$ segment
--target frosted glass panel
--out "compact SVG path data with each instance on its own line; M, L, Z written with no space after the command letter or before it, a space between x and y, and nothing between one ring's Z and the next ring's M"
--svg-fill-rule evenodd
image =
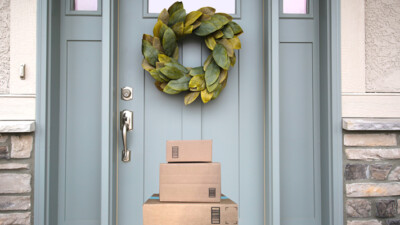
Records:
M307 0L283 0L283 13L288 14L307 14Z
M202 7L209 6L215 8L217 12L222 12L230 14L235 14L236 12L236 0L182 0L183 3L187 13L194 11ZM148 12L151 13L159 13L163 10L161 9L167 8L173 4L176 0L148 0Z
M98 0L75 0L74 3L74 10L77 11L97 11L98 9Z

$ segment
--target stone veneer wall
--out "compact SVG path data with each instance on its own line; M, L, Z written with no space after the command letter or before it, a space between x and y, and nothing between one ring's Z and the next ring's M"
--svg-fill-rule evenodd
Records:
M9 224L28 225L32 224L33 186L33 180L34 158L33 150L34 140L34 123L30 122L26 123L22 122L10 122L0 121L0 224L2 225Z
M400 225L400 119L343 119L344 169L344 184L345 224L350 225Z

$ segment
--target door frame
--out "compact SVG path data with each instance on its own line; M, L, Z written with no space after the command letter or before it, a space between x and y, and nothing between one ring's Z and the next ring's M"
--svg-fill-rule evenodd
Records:
M58 143L59 81L59 21L59 0L37 0L37 84L35 152L34 197L34 224L48 225L57 223L57 176L58 152L56 151ZM340 0L322 0L320 4L320 65L321 149L325 150L321 152L322 202L322 224L337 225L343 225L343 205L341 107L340 43ZM264 0L263 4L264 74L265 89L264 148L264 225L280 225L280 209L279 120L279 31L280 0ZM114 181L115 174L116 148L117 143L118 115L117 99L118 93L118 77L112 75L117 73L116 57L117 53L117 0L103 0L102 7L102 91L102 120L110 123L102 123L101 164L102 175L101 184L101 225L112 225L116 215L115 204L115 197L116 185Z

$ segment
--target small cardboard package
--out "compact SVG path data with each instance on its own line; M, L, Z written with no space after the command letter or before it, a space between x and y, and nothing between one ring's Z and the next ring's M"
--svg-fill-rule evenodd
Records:
M222 196L220 203L181 203L161 202L157 194L155 194L143 204L143 225L206 225L219 224L238 225L238 205L227 197Z
M212 140L179 140L175 141L167 141L166 148L167 149L166 156L167 162L212 162Z
M221 167L220 163L165 163L160 165L160 201L177 202L219 202L221 194Z

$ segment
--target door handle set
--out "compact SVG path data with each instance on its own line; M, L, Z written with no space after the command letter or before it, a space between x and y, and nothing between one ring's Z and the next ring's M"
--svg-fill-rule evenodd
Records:
M125 162L130 162L131 160L131 151L127 149L127 132L133 130L133 112L128 110L122 110L120 114L121 127L122 133L123 148L122 153L122 161Z

